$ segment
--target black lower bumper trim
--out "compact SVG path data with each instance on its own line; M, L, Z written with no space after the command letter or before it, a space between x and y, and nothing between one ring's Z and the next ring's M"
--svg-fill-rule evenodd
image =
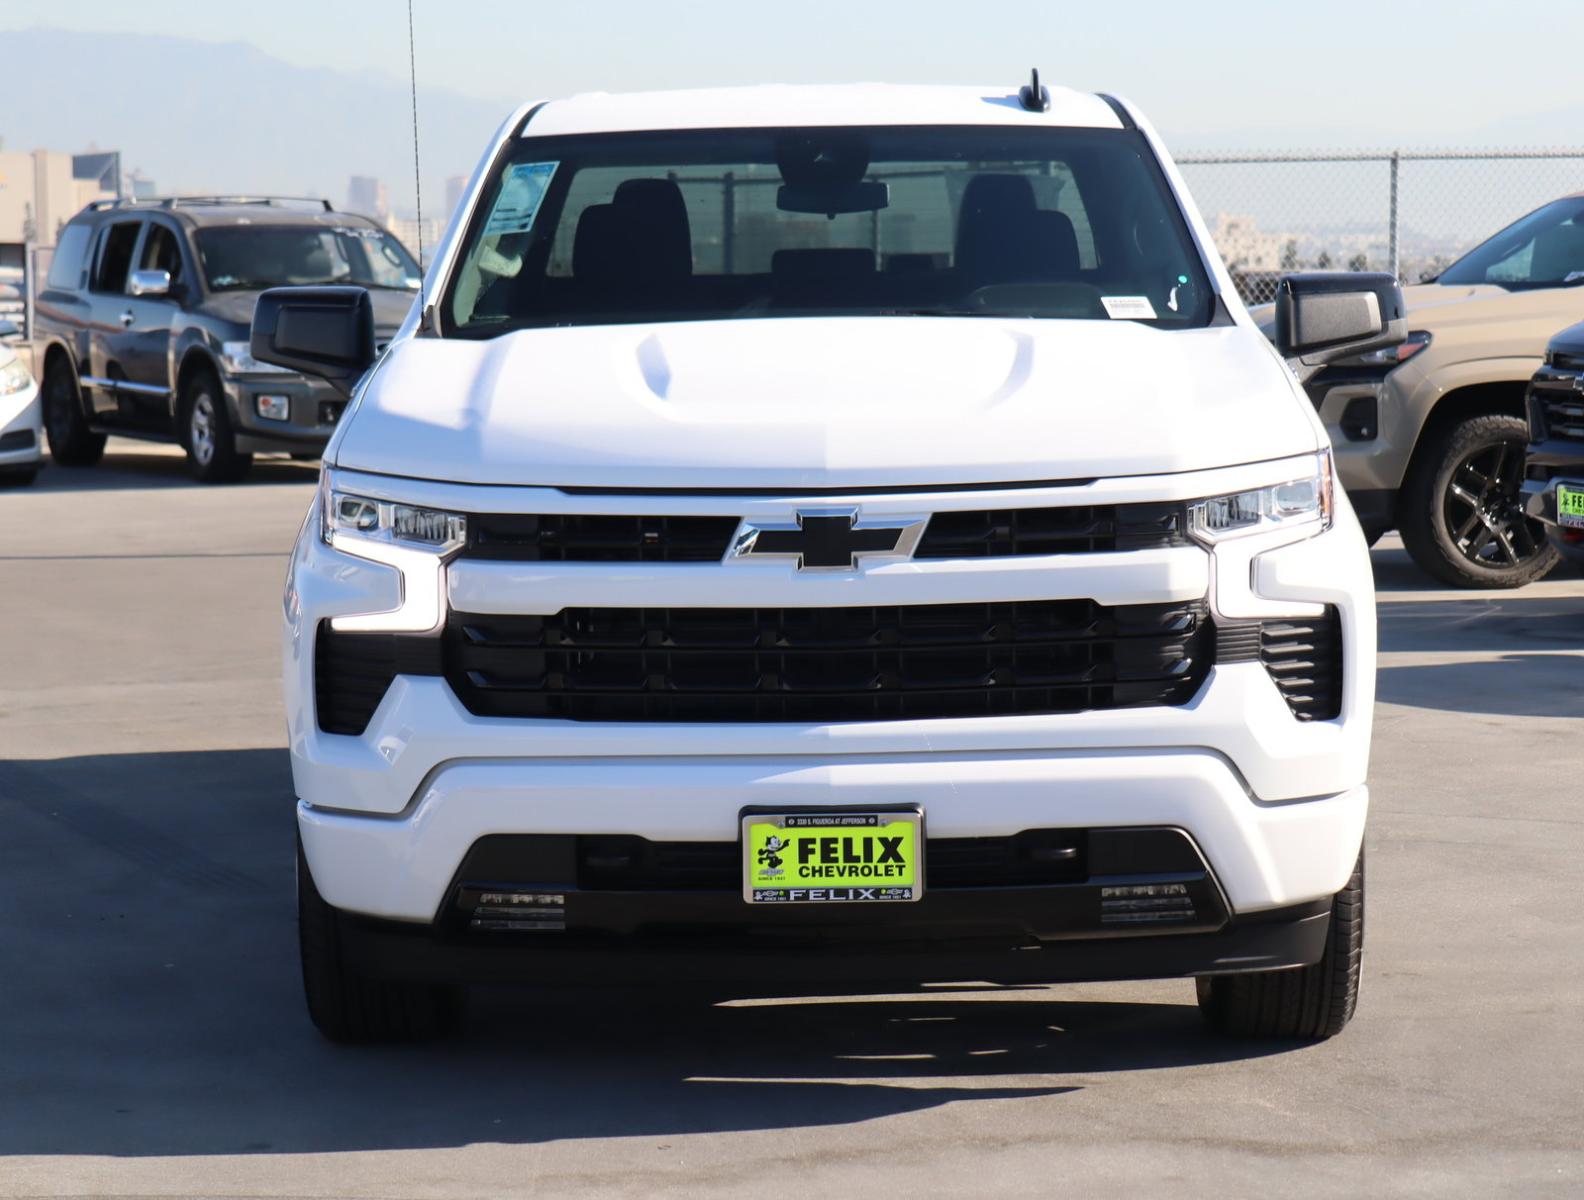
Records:
M904 991L930 983L983 982L1006 985L1181 977L1293 968L1320 961L1331 919L1328 901L1234 920L1215 932L1014 943L941 939L900 949L818 942L767 943L744 939L634 939L614 937L510 944L457 943L440 940L426 927L342 917L342 942L354 967L368 976L463 983L512 982L546 986L629 987L651 985L745 995L785 995L817 990Z

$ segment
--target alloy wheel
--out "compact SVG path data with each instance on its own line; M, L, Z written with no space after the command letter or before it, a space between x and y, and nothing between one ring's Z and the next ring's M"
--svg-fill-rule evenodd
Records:
M1471 563L1491 569L1509 570L1527 565L1547 551L1543 529L1523 513L1521 489L1525 445L1521 442L1503 440L1475 448L1452 471L1443 501L1446 528L1459 552Z
M194 398L189 423L189 439L194 459L201 465L207 466L213 459L215 451L215 416L212 399L207 392L201 392Z

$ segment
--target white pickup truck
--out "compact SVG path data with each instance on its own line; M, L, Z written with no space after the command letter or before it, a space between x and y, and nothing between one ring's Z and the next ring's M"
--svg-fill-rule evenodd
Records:
M433 1035L457 1018L460 984L479 979L705 986L759 995L932 983L1193 976L1210 1023L1228 1032L1318 1039L1340 1031L1356 1004L1363 928L1363 843L1375 652L1372 578L1361 529L1333 479L1329 442L1293 371L1402 339L1401 292L1384 276L1296 277L1283 289L1279 354L1248 317L1161 142L1135 109L1113 98L1040 87L830 86L585 96L522 107L485 152L403 330L376 359L368 296L353 288L274 289L259 299L253 357L325 377L352 395L293 555L285 598L285 679L298 813L300 926L308 1009L325 1035L352 1041Z

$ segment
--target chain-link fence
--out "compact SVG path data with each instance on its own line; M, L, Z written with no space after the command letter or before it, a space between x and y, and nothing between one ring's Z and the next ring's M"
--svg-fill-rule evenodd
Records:
M1414 150L1188 154L1175 157L1244 299L1250 304L1270 302L1281 274L1295 269L1388 270L1410 285L1436 275L1460 255L1522 215L1551 200L1584 190L1584 147L1517 150Z

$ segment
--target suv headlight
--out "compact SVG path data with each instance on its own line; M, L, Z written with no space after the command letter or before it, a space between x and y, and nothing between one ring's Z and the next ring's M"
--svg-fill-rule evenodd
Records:
M33 380L28 370L20 360L14 359L0 367L0 395L8 395L23 391L32 385Z
M1191 536L1207 546L1233 538L1285 529L1299 531L1312 526L1312 534L1321 532L1330 527L1333 517L1334 483L1330 450L1313 456L1313 471L1285 482L1251 490L1197 501L1189 505L1188 526Z
M464 515L441 510L365 497L336 489L333 471L327 468L321 472L320 493L320 533L324 543L334 546L345 540L382 543L445 554L462 547L466 540L466 519Z
M1392 369L1405 362L1429 346L1432 339L1431 333L1424 331L1415 331L1409 333L1402 343L1367 353L1358 357L1357 362L1374 366L1384 366Z
M250 342L246 341L224 342L221 348L221 359L224 369L230 374L236 375L251 374L296 374L286 368L254 359L250 352Z

